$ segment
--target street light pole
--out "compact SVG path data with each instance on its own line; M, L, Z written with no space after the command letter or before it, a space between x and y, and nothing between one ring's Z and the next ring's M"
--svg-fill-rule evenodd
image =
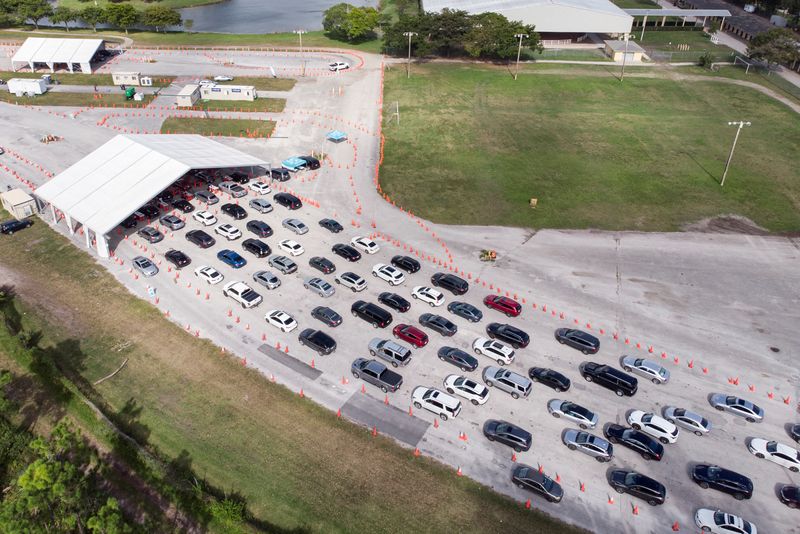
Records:
M412 37L418 35L416 32L404 32L402 35L408 37L408 45L407 68L407 78L410 78L410 67L411 47L411 43Z
M629 35L630 34L626 33L624 38L625 42L625 46L624 51L622 66L620 81L623 81L624 77L626 61L628 52L628 47Z
M727 160L722 178L720 184L721 188L724 184L728 170L734 154L734 152L740 133L744 126L750 126L752 122L746 121L733 121L728 123L729 126L737 126L737 129L730 152Z
M300 29L292 31L299 36L300 50L301 59L302 67L301 75L305 77L305 60L303 56L303 48L302 35L308 31Z
M522 40L529 37L529 35L520 33L513 36L518 39L519 39L518 52L516 60L516 65L514 75L514 80L518 80L517 79L519 68L519 63L521 55Z

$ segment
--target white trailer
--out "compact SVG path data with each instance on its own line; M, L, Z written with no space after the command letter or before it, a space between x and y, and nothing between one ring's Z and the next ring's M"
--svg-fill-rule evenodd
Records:
M44 79L30 78L12 78L7 81L7 85L9 92L21 97L27 95L40 95L47 92L47 85Z

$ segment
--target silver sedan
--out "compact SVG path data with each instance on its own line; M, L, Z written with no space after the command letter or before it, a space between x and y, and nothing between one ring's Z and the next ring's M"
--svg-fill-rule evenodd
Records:
M668 382L670 377L670 372L663 366L651 360L629 356L623 356L621 363L624 370L628 372L632 372L649 379L655 384L664 384Z
M763 409L747 400L734 396L721 393L715 393L710 396L709 401L714 408L721 411L726 411L744 418L749 422L753 423L762 421L764 417L764 413Z
M598 416L589 410L572 402L558 399L554 399L549 402L547 407L550 414L557 418L562 417L578 424L581 429L595 428L598 422Z
M330 284L324 280L317 277L306 279L303 285L307 289L309 289L314 292L323 297L329 297L335 293L335 288Z
M698 436L702 436L708 434L712 428L710 421L701 415L691 411L673 406L666 406L663 410L663 415L665 419L672 423L682 427L691 431Z
M613 447L609 442L602 438L584 431L580 431L572 429L566 429L563 434L562 439L563 443L571 450L579 450L584 453L595 458L598 462L610 462L613 456Z
M156 275L159 271L158 267L149 259L143 256L138 256L133 259L133 265L135 269L141 273L144 277L150 277Z

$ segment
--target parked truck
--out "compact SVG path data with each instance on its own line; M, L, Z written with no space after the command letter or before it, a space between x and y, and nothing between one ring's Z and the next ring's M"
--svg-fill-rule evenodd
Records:
M376 360L369 360L365 358L358 358L352 362L351 370L352 374L356 380L360 378L369 383L378 387L385 393L397 391L402 384L403 380L402 376L388 369L386 365Z

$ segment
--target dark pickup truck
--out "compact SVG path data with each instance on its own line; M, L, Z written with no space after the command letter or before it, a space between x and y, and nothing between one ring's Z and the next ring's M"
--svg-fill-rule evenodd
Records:
M397 391L402 384L403 380L402 376L388 369L386 365L376 360L369 360L365 358L358 358L352 363L351 370L352 374L356 379L361 378L365 381L378 387L385 393Z

